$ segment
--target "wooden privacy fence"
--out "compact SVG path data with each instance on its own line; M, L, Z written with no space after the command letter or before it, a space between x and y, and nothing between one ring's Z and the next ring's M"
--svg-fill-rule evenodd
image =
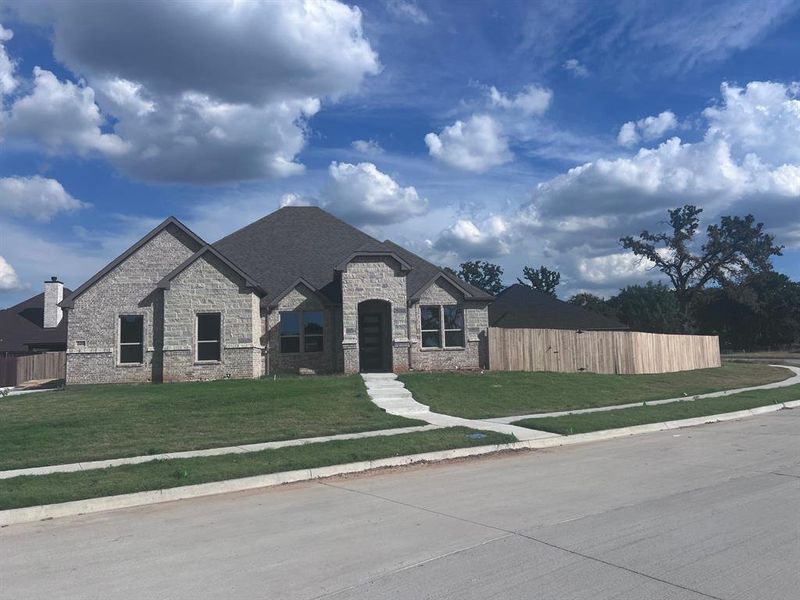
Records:
M20 385L30 380L65 379L66 357L66 352L48 352L46 353L4 358L0 358L0 387Z
M546 329L511 329L489 327L489 368L494 370L576 372L584 371L613 374L638 374L671 372L716 367L721 366L718 336L657 334L623 331L585 331Z

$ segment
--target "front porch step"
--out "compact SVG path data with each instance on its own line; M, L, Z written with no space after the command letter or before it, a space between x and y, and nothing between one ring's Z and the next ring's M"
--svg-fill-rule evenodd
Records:
M370 393L374 392L377 394L381 394L387 392L408 391L402 383L399 383L395 385L368 385L367 389Z
M397 374L393 373L362 373L362 378L366 381L381 380L385 380L389 379L392 380L397 379Z

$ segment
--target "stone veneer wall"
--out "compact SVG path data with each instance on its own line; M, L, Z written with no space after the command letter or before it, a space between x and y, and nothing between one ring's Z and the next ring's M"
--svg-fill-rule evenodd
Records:
M260 299L252 290L246 287L242 278L216 257L208 253L192 263L173 280L168 290L164 290L163 309L163 381L190 381L229 378L257 378L263 374L262 349L260 345L261 330ZM221 342L220 361L198 362L196 352L197 330L197 314L205 312L221 313Z
M395 259L387 257L355 257L341 274L342 296L343 354L343 368L345 373L355 373L359 371L358 332L358 305L365 300L386 300L391 304L393 372L409 370L408 337L408 319L406 277Z
M342 348L341 321L338 317L338 310L332 307L326 307L315 293L301 283L279 301L278 306L270 309L266 317L266 342L268 355L267 359L269 372L297 372L301 368L311 369L318 373L328 373L340 371ZM323 352L280 353L280 311L322 311L324 315Z
M411 326L411 368L415 370L446 370L486 368L488 361L488 304L484 302L474 302L464 301L462 293L444 279L440 279L424 291L419 302L415 302L411 308L412 321ZM463 308L466 348L421 348L421 305L457 305Z
M163 320L154 317L154 307L158 308L161 297L160 291L154 291L160 280L199 249L199 244L171 224L78 297L68 315L66 380L68 384L140 382L152 381L160 375L160 361L154 361L154 339L158 340L162 334ZM144 362L140 365L117 365L118 355L119 315L144 315Z

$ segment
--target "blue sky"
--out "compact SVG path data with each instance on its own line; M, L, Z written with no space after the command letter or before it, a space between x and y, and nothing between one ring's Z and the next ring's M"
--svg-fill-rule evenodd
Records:
M619 236L659 227L668 209L688 202L702 206L708 223L721 215L754 213L787 249L775 268L800 279L800 92L796 65L800 63L800 2L739 2L453 2L382 0L359 3L329 1L272 3L212 1L176 3L0 2L0 306L10 305L39 290L44 279L55 274L74 288L170 213L211 242L284 204L318 204L382 239L390 238L441 264L455 265L464 259L483 258L502 264L511 283L526 265L544 264L562 271L561 297L584 290L602 294L657 276L619 249Z

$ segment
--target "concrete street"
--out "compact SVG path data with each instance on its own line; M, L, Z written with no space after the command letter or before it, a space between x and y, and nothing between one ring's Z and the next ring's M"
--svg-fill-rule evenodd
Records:
M795 600L800 592L800 410L786 410L740 421L556 449L406 469L71 518L7 527L0 530L0 598L17 600L50 599L219 599L402 598L626 600L705 599Z

